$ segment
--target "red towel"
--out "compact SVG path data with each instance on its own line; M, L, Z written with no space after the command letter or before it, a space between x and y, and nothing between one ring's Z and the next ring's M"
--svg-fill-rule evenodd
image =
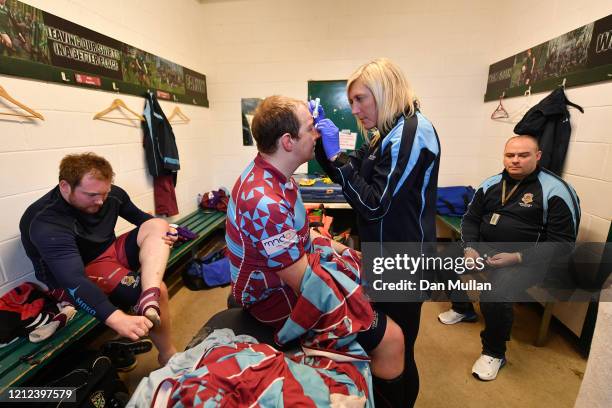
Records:
M179 214L174 185L175 175L163 175L154 178L154 191L155 213L159 215L172 216Z

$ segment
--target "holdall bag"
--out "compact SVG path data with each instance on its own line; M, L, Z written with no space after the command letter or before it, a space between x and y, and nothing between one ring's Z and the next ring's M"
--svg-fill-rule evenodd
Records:
M199 206L203 209L214 209L218 211L226 212L229 201L229 193L223 188L221 188L216 191L210 191L199 196Z
M231 282L231 277L229 259L225 257L225 252L226 248L208 255L200 259L194 260L189 267L182 274L184 284L191 290L202 290L207 288L226 285Z
M437 213L441 215L460 217L464 215L476 191L470 186L451 186L449 187L439 187L437 191Z

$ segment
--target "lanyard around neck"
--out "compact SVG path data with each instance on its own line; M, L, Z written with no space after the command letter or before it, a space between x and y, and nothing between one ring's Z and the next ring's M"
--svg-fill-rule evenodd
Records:
M504 179L502 183L502 190L501 203L503 207L509 199L515 191L516 191L522 180L518 181L515 185L509 192L507 196L506 195L506 180Z

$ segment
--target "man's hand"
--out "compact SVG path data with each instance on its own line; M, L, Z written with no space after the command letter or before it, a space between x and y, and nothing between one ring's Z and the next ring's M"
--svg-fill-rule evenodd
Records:
M473 248L469 247L464 250L464 259L466 260L470 259L472 261L466 264L466 268L466 269L471 270L475 268L477 268L476 259L480 258L480 254ZM467 266L468 264L470 267ZM472 267L470 266L475 265Z
M153 326L153 324L150 320L143 316L132 316L127 314L120 310L117 310L109 316L105 322L105 324L117 332L120 336L128 338L135 341L143 337L148 335L149 331Z
M464 258L467 259L471 259L474 261L481 256L480 255L474 248L466 248L464 252Z
M486 262L490 267L500 268L509 266L514 265L520 263L521 258L519 253L515 252L516 253L499 253L487 258Z
M169 225L168 230L168 231L165 236L162 236L162 238L167 245L171 247L172 247L177 240L178 238L178 231L171 225Z

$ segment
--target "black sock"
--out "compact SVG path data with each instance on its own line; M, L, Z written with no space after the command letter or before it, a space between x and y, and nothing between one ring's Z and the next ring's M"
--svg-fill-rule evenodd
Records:
M404 374L402 373L396 378L388 380L383 379L373 376L374 399L376 407L391 408L402 408L406 406L406 397L405 393L406 391L404 381Z

